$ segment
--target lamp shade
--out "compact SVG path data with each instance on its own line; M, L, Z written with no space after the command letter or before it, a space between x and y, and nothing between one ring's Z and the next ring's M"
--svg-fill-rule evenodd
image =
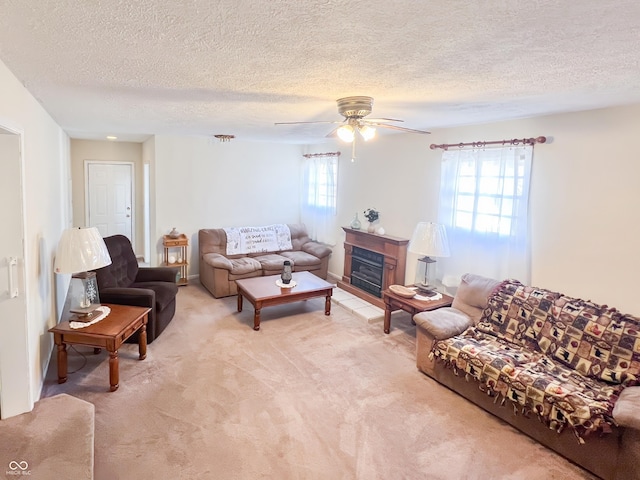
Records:
M340 126L337 130L337 134L340 139L348 143L353 142L354 138L354 133L355 135L354 129L351 125L347 124Z
M446 230L444 225L431 222L419 222L415 228L408 247L409 251L421 255L437 257L449 257L450 253Z
M73 274L101 268L112 263L107 247L97 228L93 227L86 228L71 228L64 231L58 245L54 266L54 272L62 274Z
M358 130L361 135L365 141L367 141L375 137L376 131L377 130L373 127L368 125L361 125Z

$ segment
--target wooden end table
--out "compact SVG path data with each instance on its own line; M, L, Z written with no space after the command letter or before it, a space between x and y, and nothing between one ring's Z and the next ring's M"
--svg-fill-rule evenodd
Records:
M54 341L57 346L58 378L58 383L65 383L67 379L67 345L76 344L93 346L97 354L104 347L109 353L109 369L110 391L116 391L119 386L119 369L118 350L122 343L136 332L140 330L139 339L139 359L143 361L146 357L147 341L146 326L151 308L134 306L110 304L103 304L112 309L107 317L92 325L77 329L71 328L69 320L64 321L48 330L54 334Z
M441 299L437 300L420 300L413 298L407 298L396 294L389 289L385 289L382 294L385 305L384 328L384 334L390 333L391 313L397 310L403 310L411 314L412 316L420 312L434 310L443 307L447 307L451 305L453 301L453 297L443 294Z
M307 271L292 273L292 280L296 280L296 286L289 288L282 288L276 285L276 281L281 277L274 275L235 280L238 292L237 303L237 311L242 312L244 297L254 306L254 330L258 331L260 327L260 314L263 307L285 304L317 297L325 296L325 315L331 315L331 298L334 285Z

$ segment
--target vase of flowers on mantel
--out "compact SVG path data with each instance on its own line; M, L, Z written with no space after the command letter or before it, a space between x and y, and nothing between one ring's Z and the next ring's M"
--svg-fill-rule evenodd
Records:
M376 233L376 229L377 227L376 223L379 218L379 213L376 209L369 208L364 211L364 215L367 220L369 224L367 231L370 233Z

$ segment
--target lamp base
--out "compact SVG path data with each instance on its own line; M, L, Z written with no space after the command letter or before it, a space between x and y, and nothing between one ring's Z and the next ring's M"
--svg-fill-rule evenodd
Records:
M418 259L418 263L416 271L415 285L422 295L429 296L428 292L435 291L431 296L436 295L435 289L437 288L433 285L435 274L434 269L436 261L429 256L425 256Z
M92 321L96 314L99 313L97 310L102 304L96 303L91 305L87 307L76 307L70 309L70 313L74 314L71 319L72 321L81 322L88 322Z
M429 297L437 295L440 292L437 292L436 287L432 285L422 284L415 284L415 286L419 293L421 295Z

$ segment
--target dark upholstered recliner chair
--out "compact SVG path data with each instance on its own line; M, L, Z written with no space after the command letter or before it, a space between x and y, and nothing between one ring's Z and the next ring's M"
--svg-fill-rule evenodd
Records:
M97 283L101 302L108 303L149 307L152 309L149 315L147 327L147 342L151 343L165 329L175 314L177 290L176 279L178 272L178 268L170 267L139 268L130 240L121 234L103 238L112 260L112 264L96 270ZM138 342L138 333L126 340L130 342Z

